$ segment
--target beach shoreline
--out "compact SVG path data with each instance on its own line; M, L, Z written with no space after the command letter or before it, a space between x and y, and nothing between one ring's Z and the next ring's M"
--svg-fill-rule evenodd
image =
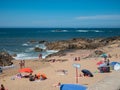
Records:
M92 50L83 50L77 49L75 50L70 51L72 52L67 52L66 55L62 56L53 56L46 59L48 60L42 61L38 59L32 60L26 60L25 63L25 67L29 67L33 69L34 72L32 73L35 74L41 72L46 74L48 79L47 79L44 81L38 81L38 83L34 82L31 82L27 79L21 78L23 79L19 79L15 77L18 72L19 68L20 70L19 62L21 61L17 60L14 60L14 64L18 67L14 68L13 68L3 71L3 74L0 74L0 79L1 83L5 85L8 89L9 90L34 90L32 89L37 90L39 89L37 88L41 88L41 90L59 90L59 87L54 87L53 85L60 82L63 84L71 83L72 84L76 84L76 80L75 69L73 66L74 63L80 64L81 66L79 70L79 75L81 74L82 76L79 77L79 81L78 84L83 85L87 87L91 87L96 83L100 83L98 82L109 76L113 72L112 69L110 73L99 73L96 63L104 59L100 57L94 57L84 58L86 57L95 51L94 49ZM112 58L110 58L110 61L119 61L119 47L113 46L112 48L106 47L104 47L101 49L106 51L106 53L111 54ZM93 73L94 77L84 77L81 71L82 69L86 69L90 70ZM67 72L68 73L64 75L62 72L55 72L58 70L66 70ZM80 61L74 61L75 56L76 57L80 57ZM14 80L10 79L13 77L16 79ZM118 54L118 57L116 57L116 54ZM52 60L55 59L55 61L49 61ZM14 85L14 89L13 87Z

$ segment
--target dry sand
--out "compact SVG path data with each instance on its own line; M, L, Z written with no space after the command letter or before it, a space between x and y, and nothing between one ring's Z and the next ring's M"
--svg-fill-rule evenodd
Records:
M80 64L81 66L79 70L79 74L83 74L81 72L82 69L87 69L91 71L93 73L94 77L83 77L85 76L79 77L79 84L86 86L90 88L89 90L103 90L101 89L93 89L93 87L99 87L99 85L98 84L103 80L108 77L112 77L110 76L115 73L117 72L113 71L109 72L111 73L99 73L97 69L98 66L95 64L99 61L103 59L101 57L97 58L92 58L82 59L87 56L95 50L76 50L74 51L68 52L66 55L61 57L57 56L56 56L49 58L49 60L54 59L55 59L59 61L53 62L40 62L40 60L32 60L26 61L25 66L28 67L32 68L34 70L33 75L38 73L41 72L46 74L48 79L47 79L43 81L38 80L36 81L30 82L28 78L16 78L15 77L18 72L19 68L19 61L14 61L14 64L17 66L14 68L3 71L3 74L0 74L0 84L2 84L9 90L59 90L59 87L55 87L53 86L59 82L60 82L64 84L66 83L70 83L75 84L76 82L76 70L73 66L74 63ZM107 53L112 55L112 58L110 58L110 61L120 61L119 57L120 53L120 48L116 46L112 47L107 47L103 48ZM60 72L56 72L57 70L61 70L62 69L66 70L68 71L66 75ZM76 57L81 57L81 60L79 61L74 61L75 56ZM63 60L64 59L68 61L66 61L60 62L59 60ZM115 76L116 75L112 76L113 79L117 77ZM15 78L15 79L16 80L12 80L12 78ZM112 87L111 85L108 87ZM100 84L103 85L105 84Z

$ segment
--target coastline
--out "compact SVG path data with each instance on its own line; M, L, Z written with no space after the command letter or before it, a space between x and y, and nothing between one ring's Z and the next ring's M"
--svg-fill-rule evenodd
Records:
M92 88L94 87L94 88L96 87L101 89L101 85L100 87L98 84L103 81L103 83L102 84L104 89L104 85L103 85L105 78L108 82L107 76L109 78L111 78L112 73L113 74L117 72L112 70L111 71L110 73L99 73L96 63L103 59L104 58L94 56L94 55L91 57L87 57L93 54L96 50L101 50L112 56L110 59L110 62L115 61L120 62L119 57L120 59L120 54L119 41L110 44L103 47L100 47L96 49L74 49L66 51L63 54L65 55L54 55L42 60L37 59L33 60L33 59L25 61L25 67L28 67L33 69L33 75L37 73L41 73L41 72L46 74L47 78L45 81L38 81L30 82L28 78L16 78L16 73L17 75L19 68L20 70L19 62L21 61L17 60L13 60L13 62L16 67L3 71L3 74L0 74L0 79L1 83L5 85L6 88L8 88L8 90L38 90L39 88L42 90L59 90L59 87L54 87L54 83L55 84L59 82L63 84L69 84L67 83L76 84L76 80L75 69L73 66L74 63L80 64L81 66L79 70L79 74L81 74L82 76L79 77L79 81L78 84L86 86L90 90L97 90ZM91 71L93 73L94 77L85 77L83 76L81 71L83 69L87 69ZM67 71L67 74L64 75L63 73L55 72L58 70L63 70L63 69ZM76 57L80 57L80 61L74 61L75 56ZM116 77L115 74L112 78L113 80L117 79L115 78L120 74L116 74ZM113 86L111 85L106 85L107 89L109 86L109 88ZM55 59L55 62L51 62L50 60L52 60ZM13 76L16 79L12 80ZM110 81L110 82L114 82L115 81ZM120 85L116 85L116 87L118 86ZM116 81L115 83L117 83ZM112 90L112 88L110 89Z

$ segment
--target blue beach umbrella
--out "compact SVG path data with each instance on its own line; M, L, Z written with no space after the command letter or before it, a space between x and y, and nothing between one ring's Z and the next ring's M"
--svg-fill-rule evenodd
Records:
M119 62L111 62L110 65L113 66L117 64L120 64Z
M75 84L63 84L60 86L60 90L86 90L88 88L86 86Z

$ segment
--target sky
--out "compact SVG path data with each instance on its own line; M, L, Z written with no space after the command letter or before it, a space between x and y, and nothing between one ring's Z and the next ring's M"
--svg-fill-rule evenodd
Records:
M120 0L0 0L0 27L38 27L62 27L87 28L97 28L95 27L106 28L112 27L115 28L120 28Z

